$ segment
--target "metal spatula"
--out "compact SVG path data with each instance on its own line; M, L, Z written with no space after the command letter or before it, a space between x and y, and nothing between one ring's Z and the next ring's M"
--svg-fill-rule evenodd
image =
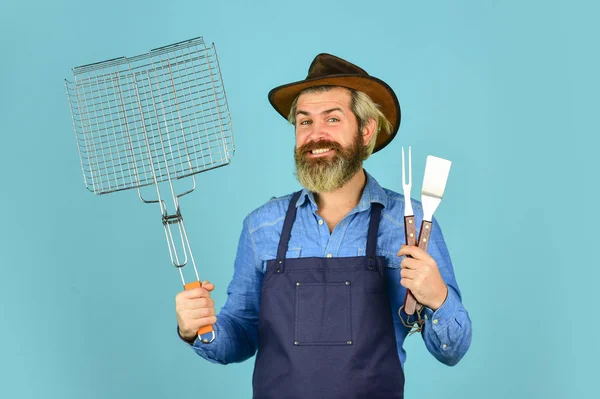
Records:
M451 161L430 155L427 157L426 166L423 183L421 197L423 212L423 219L419 234L418 243L418 247L426 251L427 249L431 232L433 214L441 202L447 181L451 165Z
M427 159L421 195L421 199L423 211L423 218L419 234L418 243L418 247L427 252L429 240L432 228L432 224L433 214L441 202L447 181L451 165L451 161L430 155ZM416 311L420 312L423 306L419 303L416 303Z
M421 200L423 211L423 218L417 243L418 247L427 252L428 245L432 227L433 214L441 202L447 181L451 164L449 160L429 155L426 160L426 165L421 195ZM416 310L419 315L423 305L417 302L415 298L407 293L405 304L405 311L410 317Z

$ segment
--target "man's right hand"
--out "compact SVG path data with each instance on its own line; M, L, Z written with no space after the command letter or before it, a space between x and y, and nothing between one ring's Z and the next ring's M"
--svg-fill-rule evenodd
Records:
M179 333L183 339L190 341L194 340L197 335L198 329L208 325L212 325L216 323L216 314L214 306L214 302L210 297L210 292L214 290L214 285L207 281L204 281L201 288L195 288L183 291L177 294L176 299L176 311Z

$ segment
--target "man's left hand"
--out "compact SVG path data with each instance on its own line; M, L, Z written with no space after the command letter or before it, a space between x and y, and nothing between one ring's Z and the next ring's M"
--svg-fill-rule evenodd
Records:
M409 255L413 258L406 257L401 261L401 285L410 290L418 302L434 311L441 307L447 297L448 289L443 280L435 261L427 252L416 246L403 245L397 255L400 256Z

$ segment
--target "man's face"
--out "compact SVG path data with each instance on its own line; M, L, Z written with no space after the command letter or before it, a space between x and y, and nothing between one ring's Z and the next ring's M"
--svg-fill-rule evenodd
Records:
M358 171L362 168L367 143L358 130L358 122L350 107L351 95L347 89L341 88L335 88L325 92L302 94L297 102L295 159L298 179L303 186L314 192L325 192L337 189L345 184Z

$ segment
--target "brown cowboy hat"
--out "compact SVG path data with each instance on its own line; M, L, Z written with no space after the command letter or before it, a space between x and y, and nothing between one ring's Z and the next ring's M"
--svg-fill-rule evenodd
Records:
M389 135L383 134L378 135L373 153L382 149L393 140L399 128L401 117L401 113L398 99L391 87L381 80L370 75L359 67L345 60L327 53L321 53L315 57L309 68L307 77L303 80L276 87L269 92L268 97L272 106L287 120L293 102L299 93L303 90L310 87L325 85L339 86L353 89L364 92L375 102L391 124L392 128Z

